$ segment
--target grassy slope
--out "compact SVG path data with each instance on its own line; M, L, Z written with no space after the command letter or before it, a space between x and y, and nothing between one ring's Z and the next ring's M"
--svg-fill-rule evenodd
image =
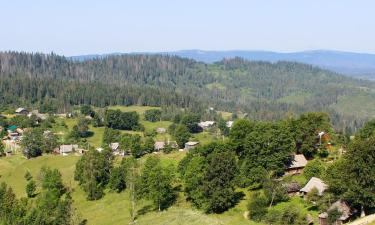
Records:
M0 181L4 181L12 187L18 196L25 196L25 183L24 174L28 169L37 180L39 169L44 166L48 166L59 169L63 176L64 183L73 189L73 197L77 210L82 218L88 219L90 225L103 225L128 224L129 220L129 204L127 192L119 193L107 193L103 199L96 201L86 201L84 193L73 179L74 170L75 164L79 157L74 155L68 156L48 155L29 160L27 160L18 154L13 156L0 159ZM177 200L176 204L169 209L161 213L150 210L150 204L146 201L139 202L139 209L145 211L145 214L139 216L137 224L152 224L156 225L161 224L185 224L200 225L223 224L253 225L257 224L247 220L242 216L246 208L246 200L241 201L236 207L220 215L207 215L199 211L194 209L186 202L184 197L180 196ZM176 164L187 153L183 152L177 152L167 155L160 155L163 162Z

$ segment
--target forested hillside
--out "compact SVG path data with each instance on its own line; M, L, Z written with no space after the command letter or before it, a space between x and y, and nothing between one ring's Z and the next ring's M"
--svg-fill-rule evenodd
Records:
M239 111L248 113L249 117L255 119L269 120L282 118L292 113L297 114L308 111L325 111L329 113L336 127L341 130L347 127L356 128L369 118L374 116L375 104L375 84L371 82L356 80L304 64L285 62L270 63L264 62L251 62L239 58L223 60L214 64L206 64L187 59L172 56L152 55L132 55L112 56L80 62L71 60L64 57L52 54L48 55L11 52L2 52L0 56L0 103L1 107L33 106L49 112L68 112L72 105L89 104L102 107L110 105L139 105L166 106L173 105L198 111L210 107L233 112Z

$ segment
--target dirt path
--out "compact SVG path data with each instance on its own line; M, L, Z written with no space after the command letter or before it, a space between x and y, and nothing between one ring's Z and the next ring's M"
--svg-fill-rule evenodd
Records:
M370 224L370 223L375 221L375 214L371 214L373 215L369 215L365 217L359 219L351 223L348 223L348 225L365 225Z

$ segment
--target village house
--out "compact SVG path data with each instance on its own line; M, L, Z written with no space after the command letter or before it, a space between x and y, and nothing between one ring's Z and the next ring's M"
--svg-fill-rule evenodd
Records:
M79 148L75 149L75 151L76 152L81 155L82 155L89 151L90 150L87 150L82 148Z
M312 177L308 182L300 191L301 194L305 197L307 197L307 194L312 190L315 188L318 190L318 194L321 196L322 196L324 192L327 188L328 187L321 179L314 177Z
M198 122L198 126L202 128L203 129L207 129L211 127L215 124L215 121L204 121L199 123Z
M26 116L30 113L29 112L27 109L23 108L17 108L15 111L16 115L22 115Z
M227 127L230 128L233 126L234 121L227 121L226 124Z
M353 214L353 212L347 202L340 200L338 200L331 205L326 212L319 214L319 224L322 225L329 225L328 216L329 212L336 209L340 212L341 216L332 224L337 225L341 225L349 221L351 217Z
M156 141L154 144L154 150L157 151L163 150L165 146L165 142L163 141Z
M174 141L168 141L167 143L163 141L156 141L154 144L154 149L156 152L162 150L167 146L165 145L169 145L173 148L177 148L178 146L176 142Z
M285 174L288 175L299 174L303 172L303 170L307 163L307 161L304 155L302 154L298 154L293 156L285 171Z
M19 140L20 134L18 129L17 126L13 125L12 125L7 128L8 136L9 139L14 141Z
M74 149L78 149L78 145L75 145L71 144L69 145L61 145L59 148L59 154L64 155L66 155L73 152L74 151L76 150Z
M289 197L295 196L300 194L299 193L299 192L301 188L299 184L296 182L292 182L290 183L284 184L283 187L285 187L286 190Z
M164 128L160 127L156 129L156 132L160 134L166 133L166 128Z
M114 142L116 143L110 143L109 146L110 147L112 151L118 151L119 150L119 146L120 146L118 142Z
M186 143L185 142L185 146L184 150L188 151L189 150L193 149L199 145L199 142L190 141Z
M122 156L126 155L123 153L125 152L120 149L120 144L117 142L113 143L110 143L109 146L113 153L113 155L118 155Z
M47 115L45 114L39 113L39 111L37 110L33 110L27 115L29 118L33 115L35 115L39 120L43 120L47 119Z

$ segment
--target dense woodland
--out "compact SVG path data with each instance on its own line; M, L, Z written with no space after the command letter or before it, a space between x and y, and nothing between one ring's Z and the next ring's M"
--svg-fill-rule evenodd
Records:
M100 107L111 105L139 105L162 106L176 106L190 109L197 112L201 112L210 107L226 111L247 113L248 118L260 120L276 120L292 114L298 114L309 111L324 111L329 113L336 128L344 132L353 132L367 120L369 116L357 115L354 110L339 112L332 107L341 98L349 99L359 95L374 96L375 83L352 79L331 72L307 65L289 62L268 63L264 62L251 62L239 58L223 60L214 64L206 64L187 59L172 56L150 55L132 55L114 56L78 62L53 54L48 55L12 52L2 52L0 56L0 105L4 110L8 107L37 107L42 112L67 112L75 105L87 104Z

